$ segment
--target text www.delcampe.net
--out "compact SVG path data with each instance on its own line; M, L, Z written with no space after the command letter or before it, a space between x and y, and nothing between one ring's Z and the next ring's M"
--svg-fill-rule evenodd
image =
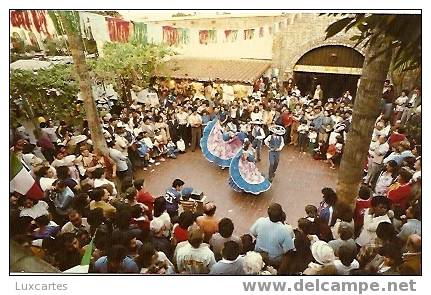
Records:
M323 291L332 292L353 292L356 294L361 294L368 291L381 292L387 292L404 291L408 292L412 291L416 291L416 282L413 280L405 281L379 282L350 281L348 282L344 281L340 282L327 281L320 279L310 280L300 279L294 282L264 281L265 282L257 281L242 281L243 291L254 292L267 292L271 291L286 292L290 291L309 292Z

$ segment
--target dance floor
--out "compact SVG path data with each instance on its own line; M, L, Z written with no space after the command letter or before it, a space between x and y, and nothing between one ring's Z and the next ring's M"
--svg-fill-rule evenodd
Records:
M248 232L250 227L258 217L265 216L268 205L273 202L277 202L282 205L287 215L287 221L293 225L297 226L297 220L305 215L304 207L308 204L318 205L321 200L321 189L326 186L335 188L336 178L336 170L331 170L326 163L313 160L309 154L300 154L297 149L290 146L284 148L276 174L270 190L258 196L234 192L228 184L228 169L224 170L207 161L199 150L195 152L188 151L187 153L178 156L177 160L169 159L158 166L154 166L145 171L136 171L135 178L144 177L147 189L155 196L163 195L165 190L176 177L185 181L186 185L204 192L208 201L213 201L217 204L216 218L230 217L235 225L235 234L240 235ZM260 169L267 176L269 166L267 149L262 150L262 161L257 164Z

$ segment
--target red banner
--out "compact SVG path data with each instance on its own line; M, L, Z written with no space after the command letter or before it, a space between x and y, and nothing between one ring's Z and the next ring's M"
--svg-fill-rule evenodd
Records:
M120 42L125 43L129 41L130 33L130 22L128 21L111 18L106 18L108 25L108 29L110 38L112 42Z

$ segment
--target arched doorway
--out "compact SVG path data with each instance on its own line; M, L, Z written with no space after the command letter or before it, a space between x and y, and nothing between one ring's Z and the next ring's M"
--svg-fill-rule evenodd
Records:
M303 94L309 93L313 94L317 84L320 84L324 94L324 99L331 98L339 98L345 91L349 90L353 98L355 97L358 80L361 75L362 67L364 60L364 56L354 49L346 46L338 45L327 45L310 50L299 59L294 68L294 80Z

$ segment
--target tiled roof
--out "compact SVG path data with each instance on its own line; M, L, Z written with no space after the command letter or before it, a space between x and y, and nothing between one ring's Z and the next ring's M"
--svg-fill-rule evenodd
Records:
M263 74L271 65L271 61L242 59L233 60L208 59L198 58L180 58L176 57L167 62L162 69L157 72L155 76L164 77L168 77L178 79L188 79L200 81L205 81L219 79L224 82L235 82L251 84Z

